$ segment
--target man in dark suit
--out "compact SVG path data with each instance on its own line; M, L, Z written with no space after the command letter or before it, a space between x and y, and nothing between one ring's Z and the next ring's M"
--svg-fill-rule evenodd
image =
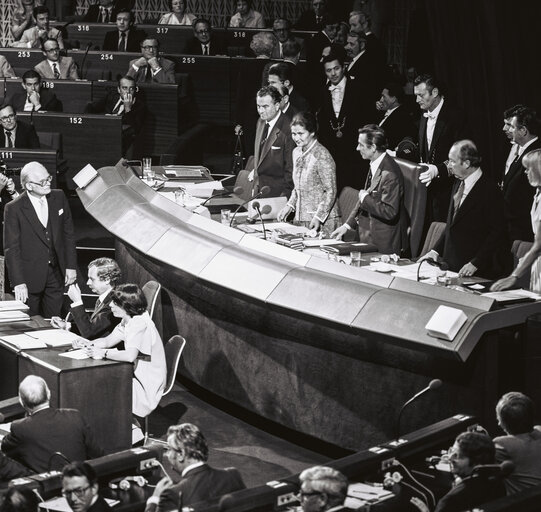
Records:
M89 6L88 10L83 19L83 21L93 23L114 23L116 20L116 16L118 12L123 9L129 10L133 8L134 2L130 0L121 0L117 1L109 0L99 0L99 2Z
M196 18L193 23L193 30L194 36L192 39L188 40L184 49L184 53L190 55L206 55L210 56L219 55L227 55L227 50L224 44L219 38L212 34L212 30L210 22L204 18Z
M19 399L27 414L25 418L13 421L11 425L11 431L2 441L2 451L7 455L18 461L35 472L49 471L51 467L50 458L56 452L60 452L69 460L85 460L103 455L103 451L97 446L92 433L79 411L72 409L55 409L50 407L50 391L45 381L41 377L30 375L23 379L19 386Z
M287 89L291 108L297 112L306 111L310 110L309 104L306 98L298 91L296 80L297 76L294 64L283 62L279 62L271 65L268 71L268 84L272 86L284 85Z
M300 486L300 501L303 512L323 512L331 510L336 512L346 510L343 505L347 495L348 485L348 481L346 477L336 469L324 466L315 466L304 470L299 476Z
M349 16L349 23L351 32L358 33L362 33L366 39L366 47L369 52L374 55L376 59L386 65L387 60L385 48L377 36L372 32L371 25L371 19L369 15L362 11L352 11Z
M27 476L32 474L32 471L19 463L7 457L4 453L0 452L0 482L7 482L12 479Z
M539 121L536 113L533 109L520 105L505 110L503 131L511 142L511 149L506 162L504 174L501 183L504 199L504 214L510 241L518 240L533 241L534 235L532 228L530 212L534 198L535 188L529 184L522 161L524 155L533 150L541 148L541 142L538 137L539 133Z
M0 124L2 128L0 132L0 147L15 148L36 149L40 148L39 139L33 126L17 120L16 114L12 104L5 103L0 106Z
M121 271L116 261L110 258L103 257L91 261L88 266L88 277L87 284L93 293L98 295L94 310L91 315L86 312L79 286L75 283L68 288L68 295L72 302L70 310L76 325L77 332L86 339L92 339L107 336L119 322L118 318L113 315L110 306L113 288L121 280ZM71 324L58 317L51 317L51 323L53 327L70 330Z
M117 89L110 89L107 94L98 100L87 105L85 112L90 113L116 115L122 117L122 154L126 155L143 128L146 114L146 107L143 94L139 90L133 77L125 76L118 81Z
M73 512L109 512L113 509L107 503L104 498L99 495L99 487L97 475L94 469L86 462L74 462L64 467L62 471L62 495L64 496Z
M271 57L272 59L279 60L284 59L283 50L283 44L289 41L296 41L300 46L299 53L304 45L304 41L300 38L296 38L291 35L291 23L289 20L282 18L278 18L273 21L273 32L276 38L276 42Z
M22 77L22 87L25 92L16 93L11 97L10 102L16 111L51 111L62 112L63 106L51 89L47 88L42 88L41 77L39 73L33 69L25 72Z
M364 108L365 104L358 92L356 84L347 77L344 64L345 52L331 53L323 59L323 67L329 83L321 90L317 116L319 127L318 139L330 152L336 164L337 188L339 192L343 187L348 186L359 189L364 185L369 167L361 158L356 149L358 141L358 131L365 123L368 116Z
M134 78L137 83L152 83L175 84L175 66L174 62L159 55L159 43L157 39L153 38L146 38L141 43L141 51L142 55L140 58L130 61L128 70L126 75Z
M121 9L117 12L116 19L117 30L107 32L104 39L103 48L104 51L133 52L135 53L140 51L140 42L145 38L145 33L134 28L134 13L127 9Z
M324 17L327 13L327 4L326 0L312 0L312 8L303 12L294 27L298 30L317 31L323 29Z
M363 159L370 161L370 173L364 188L359 191L359 201L349 215L347 221L330 235L339 239L350 230L358 229L360 241L376 245L379 252L386 254L399 254L408 248L407 237L408 219L404 204L404 182L402 173L398 165L391 156L387 155L387 142L384 132L376 125L368 125L359 130L358 144L357 148Z
M399 84L393 83L387 83L382 90L380 99L376 103L376 108L380 114L378 121L378 125L384 130L389 144L389 149L395 150L398 145L404 138L409 137L412 141L416 141L417 137L417 132L407 108L403 105L404 95L403 89Z
M458 272L459 276L469 276L476 275L488 278L498 278L508 274L510 270L510 249L503 214L503 197L498 187L480 168L480 157L474 143L468 140L461 140L452 145L448 157L450 170L457 179L452 190L453 200L450 206L445 230L433 249L420 259L444 260L451 271Z
M275 197L283 195L288 196L293 189L292 174L293 169L292 154L295 145L292 139L288 119L280 110L281 96L277 89L271 86L265 86L258 91L256 101L259 118L257 122L254 149L254 168L250 175L254 182L253 191L255 195L265 186L270 187L270 191L266 196Z
M24 191L20 196L6 205L4 224L4 248L7 267L11 284L14 288L16 299L28 303L30 315L41 314L48 318L61 313L64 288L76 281L76 255L72 219L68 201L62 190L51 190L51 177L43 165L37 162L30 162L21 169L21 186Z
M453 181L445 164L450 148L455 141L465 138L466 123L463 113L449 102L443 95L442 85L431 75L426 74L416 77L414 84L414 90L417 102L424 113L419 125L419 154L421 163L425 165L426 170L420 174L420 179L428 188L425 221L425 231L432 221L446 222Z
M146 512L167 512L179 510L199 501L206 500L243 489L245 486L238 471L234 468L222 469L214 469L207 464L208 456L208 448L205 438L197 426L187 423L178 425L170 426L167 433L168 450L166 452L169 462L175 472L181 475L180 480L175 484L167 477L161 480L157 485L152 497L147 500Z

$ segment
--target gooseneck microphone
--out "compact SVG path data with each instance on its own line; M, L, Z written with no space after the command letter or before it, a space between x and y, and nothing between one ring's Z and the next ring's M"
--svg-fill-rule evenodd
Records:
M212 195L203 201L200 206L205 206L206 203L212 199L229 195L232 193L229 191L225 191L225 190L217 194L213 195ZM244 191L244 190L241 186L237 186L233 189L233 193L238 196L242 195Z
M395 437L398 441L400 437L400 422L402 414L406 407L430 390L435 390L442 386L442 381L439 379L434 379L430 381L427 387L426 387L417 393L407 401L404 404L401 408L398 415L396 425L395 432L396 436Z
M85 51L81 64L81 79L85 79L84 67L87 57L87 56L92 45L92 42L89 42L86 47Z
M263 230L263 234L264 240L267 240L265 224L264 225L263 215L265 215L271 213L272 209L273 208L269 205L264 205L262 209L260 204L259 201L253 201L252 206L257 212L262 225Z
M230 221L230 222L229 226L232 227L234 221L237 214L243 206L244 206L251 201L258 198L266 196L271 190L269 186L263 186L260 191L259 193L240 204L235 211Z
M425 262L433 266L435 266L445 271L449 269L449 268L448 264L444 261L438 261L432 258L427 258L425 259L420 261L417 270L417 283L420 279L420 269L423 263Z

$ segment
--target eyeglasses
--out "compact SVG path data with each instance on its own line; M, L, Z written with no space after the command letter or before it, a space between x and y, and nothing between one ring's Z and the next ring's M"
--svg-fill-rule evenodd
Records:
M69 497L73 494L78 498L82 498L86 492L90 489L91 485L88 486L83 488L79 488L67 490L62 490L61 493L64 498L68 498Z
M7 121L13 120L16 116L16 115L17 114L13 113L3 117L0 117L0 121L6 122Z
M147 45L145 46L141 46L141 48L148 51L149 50L153 50L158 48L158 46L153 46Z
M59 51L59 47L54 48L48 49L43 50L47 53L52 53L57 52Z
M319 495L323 494L323 493L315 491L309 492L304 491L300 491L296 496L297 499L301 502L305 499L315 495Z
M33 182L31 181L27 182L35 185L38 185L42 187L44 187L52 182L52 176L49 175L48 177L43 179L38 182Z

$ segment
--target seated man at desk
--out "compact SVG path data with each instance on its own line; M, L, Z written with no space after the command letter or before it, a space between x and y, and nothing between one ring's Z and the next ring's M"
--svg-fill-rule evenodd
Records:
M87 462L75 462L69 464L62 469L62 494L65 498L73 512L107 512L112 510L108 503L99 494L99 487L97 475L94 469Z
M324 466L315 466L304 471L299 475L300 487L299 499L303 512L317 512L346 510L343 506L347 493L348 487L348 480L342 473L335 469Z
M150 83L171 84L175 84L175 65L173 61L159 56L159 41L154 38L146 38L141 43L141 58L130 60L127 76L133 77L137 83Z
M42 44L42 50L43 54L46 58L35 66L34 69L39 73L42 78L53 79L68 79L75 80L79 79L79 75L77 65L72 57L62 56L59 54L60 48L56 39L46 39Z
M126 155L135 138L143 128L146 111L144 96L140 93L133 77L125 76L119 80L117 90L110 89L106 95L100 99L87 105L85 112L88 113L122 116L122 156Z
M9 103L0 104L0 124L2 128L0 132L0 147L11 148L40 149L39 139L33 126L21 121L18 121L13 106Z
M107 32L104 39L103 48L104 51L121 52L133 52L135 53L140 51L140 44L146 35L142 31L135 29L133 25L135 20L134 15L130 10L123 8L118 11L116 17L116 22L117 30Z
M2 441L1 449L7 455L18 461L35 472L42 472L50 470L51 464L51 458L55 452L59 452L69 460L83 460L103 456L103 451L96 444L92 433L79 411L74 409L57 409L50 407L51 392L44 379L34 375L29 375L23 379L19 386L19 400L27 413L26 417L12 422L11 431Z
M217 55L226 55L227 53L223 44L217 37L212 35L211 26L210 22L204 18L196 18L193 23L193 27L194 37L186 43L183 53L190 55L206 55L210 56Z
M25 72L22 77L22 87L24 92L15 93L11 98L10 101L16 111L51 111L62 112L63 106L51 88L42 88L41 78L40 74L33 69Z
M510 271L511 263L510 249L503 211L503 197L499 187L480 169L481 158L474 143L468 139L454 142L449 152L448 167L457 180L452 189L452 199L448 212L446 228L433 250L424 255L421 259L443 260L453 272L458 272L459 276L471 276L475 274L487 278L496 278L504 276Z
M197 426L189 423L170 426L167 433L167 442L169 447L166 454L173 470L182 477L174 484L167 476L158 483L152 496L147 501L145 512L167 512L179 510L196 502L213 498L245 488L244 483L238 471L234 468L220 469L213 468L207 464L208 454L208 446L204 435Z
M64 50L64 44L61 31L49 25L49 10L46 6L40 5L33 9L33 20L35 25L25 30L19 41L16 41L11 44L12 47L25 48L41 48L43 41L49 38L56 40L60 48Z
M86 312L79 286L75 283L68 288L68 295L72 302L70 310L76 325L76 329L83 338L90 339L107 336L120 321L114 316L111 310L110 304L113 296L112 291L122 277L120 269L116 261L110 258L102 257L91 261L88 266L88 277L87 284L93 293L98 295L92 315ZM70 323L61 319L60 317L55 316L50 319L53 327L64 329L70 329Z

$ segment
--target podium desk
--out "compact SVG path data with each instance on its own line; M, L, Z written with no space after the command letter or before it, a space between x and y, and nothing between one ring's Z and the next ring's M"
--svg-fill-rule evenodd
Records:
M0 150L0 159L7 167L7 174L14 179L17 188L20 189L20 171L23 166L32 161L38 161L45 167L53 179L51 186L56 189L57 173L58 151L51 149L28 149L4 148Z
M51 391L51 406L78 409L92 429L98 443L108 453L131 447L132 387L133 365L106 360L76 360L59 356L67 347L57 348L21 350L0 339L0 395L1 399L17 396L19 382L28 375L39 375L46 381ZM39 328L50 327L49 323L39 317L32 317L30 321L0 324L0 335L15 334Z

